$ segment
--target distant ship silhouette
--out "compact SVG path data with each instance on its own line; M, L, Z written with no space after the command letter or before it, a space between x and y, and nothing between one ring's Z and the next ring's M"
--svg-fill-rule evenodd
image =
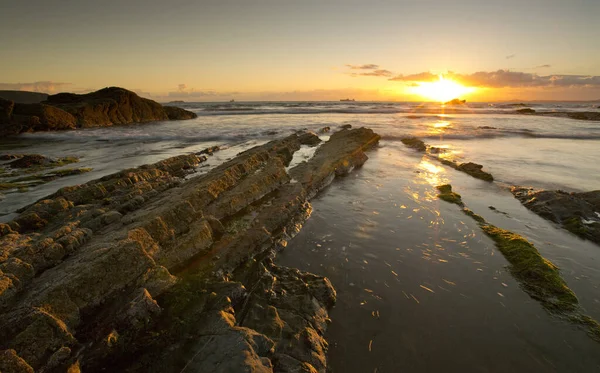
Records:
M354 102L355 100L356 99L351 99L347 98L345 99L340 99L341 102Z

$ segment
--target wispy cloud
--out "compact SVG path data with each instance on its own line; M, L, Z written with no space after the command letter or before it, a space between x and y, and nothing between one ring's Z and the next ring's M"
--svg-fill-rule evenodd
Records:
M510 54L512 55L508 55L504 58L508 59L511 59L517 56L515 55L517 54Z
M374 77L391 77L395 74L391 71L386 69L380 68L380 65L374 64L368 64L358 65L347 64L344 65L353 71L345 73L353 77L367 76ZM360 72L354 70L365 70Z
M46 81L36 81L38 82L24 83L0 83L0 90L10 90L27 91L47 93L53 93L58 92L63 90L63 87L71 86L73 84L69 83Z
M592 87L596 88L600 87L600 76L580 75L540 75L533 73L529 73L505 70L498 70L493 72L476 72L472 74L462 74L451 72L444 74L444 77L458 81L467 86L494 88L521 87L538 87L545 88L560 87L564 88L571 87L576 87L587 88ZM429 72L422 72L422 73L407 75L399 75L389 79L392 81L400 81L409 83L419 82L434 81L438 79L438 76Z
M405 75L400 74L387 80L393 81L416 82L427 82L434 81L439 79L439 75L433 74L430 72L421 72L421 73Z
M373 71L360 73L351 73L350 75L354 77L363 76L385 77L389 77L393 76L393 72L383 69L378 69Z
M358 65L347 64L346 66L353 70L374 70L379 69L379 65L374 64L370 64Z

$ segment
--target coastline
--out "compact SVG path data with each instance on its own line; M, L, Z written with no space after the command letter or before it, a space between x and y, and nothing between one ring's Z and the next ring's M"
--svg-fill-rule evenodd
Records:
M501 115L432 118L429 115L416 120L402 115L402 124L407 128L389 127L389 117L379 119L371 115L368 121L378 133L383 135L378 151L366 153L378 163L353 171L353 164L363 164L363 155L350 156L348 165L341 164L339 174L351 172L350 176L313 197L313 194L330 183L330 167L310 166L302 161L322 163L346 148L344 146L323 145L347 131L340 128L363 122L349 116L318 117L311 122L309 116L286 117L286 128L277 123L282 120L278 116L257 116L244 127L238 125L235 116L224 116L201 125L200 120L81 130L28 134L14 139L40 146L40 153L50 155L45 158L35 158L41 165L23 169L18 177L54 177L57 170L94 168L88 172L51 180L48 183L31 186L31 191L6 193L4 202L17 203L30 198L46 200L49 193L54 198L68 190L70 197L77 201L72 208L86 222L83 228L98 229L90 237L80 226L69 228L74 236L66 241L99 247L113 239L119 241L124 217L128 227L152 218L152 214L159 214L168 232L175 219L162 214L168 206L180 206L173 201L187 197L185 195L175 197L176 191L185 190L188 183L204 188L197 180L221 174L237 177L226 169L257 149L270 149L277 142L275 157L289 163L282 174L280 166L261 158L265 170L254 174L243 161L243 173L250 173L234 189L247 190L248 193L223 193L222 200L195 218L193 211L177 210L176 217L190 216L190 221L176 222L175 235L181 228L183 233L187 224L193 227L183 234L215 241L211 245L234 250L235 253L254 252L252 245L266 237L261 230L253 230L251 223L257 219L282 228L287 236L278 236L268 229L271 237L278 237L273 243L261 246L252 259L235 255L219 256L213 261L185 259L194 250L210 250L195 239L178 246L181 257L162 257L154 249L148 249L155 263L158 259L167 272L181 280L157 296L151 282L143 283L147 292L125 286L123 296L107 296L107 300L99 305L85 306L79 321L65 304L50 306L67 318L66 326L75 325L77 341L95 341L92 347L79 354L71 345L64 345L80 360L85 371L99 371L109 357L120 370L148 370L159 355L166 365L201 364L180 349L216 347L232 359L212 360L214 364L224 364L225 360L237 365L236 352L224 348L234 340L251 345L246 351L252 355L255 363L270 367L289 367L297 359L320 369L325 364L337 370L353 371L339 361L361 355L353 350L353 341L341 355L340 341L349 338L362 342L361 349L377 351L376 356L380 356L385 339L374 338L365 327L394 330L396 323L401 322L388 316L389 308L404 313L412 308L401 302L412 301L417 307L424 307L424 315L442 317L427 306L423 295L407 289L416 284L418 290L446 300L437 304L440 309L458 306L456 299L440 297L443 289L454 290L454 286L461 286L461 294L454 293L455 297L471 296L483 304L472 303L470 309L461 312L474 317L480 308L498 317L498 326L506 322L500 309L495 309L484 294L493 289L498 280L490 279L480 285L477 291L468 286L464 288L469 280L477 282L477 274L449 272L442 278L460 285L450 285L435 277L418 283L417 269L426 271L429 266L409 261L412 265L404 266L399 261L406 261L406 254L397 258L386 252L382 244L397 245L385 238L387 230L402 233L398 235L398 247L418 251L427 243L422 241L436 232L435 226L403 226L407 221L395 227L398 206L417 203L404 218L436 222L442 213L447 225L471 224L463 221L450 210L434 204L436 200L430 189L436 185L456 181L458 190L471 208L473 197L484 201L473 205L473 210L498 227L504 228L531 241L542 256L556 263L565 282L577 295L584 312L597 319L599 315L591 297L595 295L587 283L596 278L592 269L579 267L582 262L581 246L592 255L593 243L574 244L569 233L549 223L541 228L524 228L521 219L529 219L517 199L514 199L505 185L530 185L519 181L518 173L526 176L538 171L538 190L539 180L546 180L545 169L535 170L535 167L514 169L500 166L504 160L519 159L518 148L548 148L565 154L594 147L593 132L587 141L573 141L573 145L563 139L569 139L572 133L560 134L553 126L563 123L560 118L544 119L540 122L529 120L523 123L523 118L536 116L514 116L514 122L530 130L525 133L518 128L508 136L504 126L510 128ZM542 320L527 329L528 336L545 328L548 336L557 336L588 350L591 347L577 333L586 336L576 328L573 334L564 330L568 326L552 326L555 321L537 313L545 310L522 291L518 282L503 273L505 264L496 259L489 265L511 289L498 289L498 297L506 307L521 310L528 316L514 317L510 321L519 324L533 316ZM304 330L308 326L297 322L299 316L288 313L289 302L295 302L293 308L311 311L301 317L310 320L312 330L302 334L300 339L312 341L310 349L312 357L297 349L279 350L291 333L289 330ZM467 238L468 252L462 244L455 248L446 248L447 241L436 241L454 254L448 257L440 256L440 265L453 268L461 264L455 258L474 254L478 250L495 250L493 241ZM306 193L300 194L302 201L309 198L318 201L318 206L331 205L327 220L318 220L320 236L311 238L317 242L306 243L305 238L315 229L314 216L305 223L305 220L314 210L310 205L298 204L296 185L302 185ZM541 241L539 236L549 235L570 249L569 254L564 255L575 262L564 262ZM359 219L358 227L342 222L343 237L336 236L334 242L348 239L350 246L337 246L327 236L336 224L347 219ZM31 232L22 235L35 235L47 219L44 208L38 218L30 215L21 221ZM386 269L388 262L402 281L377 282L386 277L381 269L367 276L365 271L380 264ZM564 185L575 185L573 190L586 192L595 182L585 179L585 172ZM490 158L488 154L497 154L498 144L514 142L512 158ZM356 285L362 282L375 282L363 287L374 292L346 304ZM35 159L17 157L19 146L4 148L17 158L4 161L1 166L16 175L8 164L14 162L27 163ZM352 262L359 258L362 265L355 264L354 271L347 275L353 280L341 279L337 272L344 266L344 258ZM6 270L14 286L26 286L26 292L36 292L28 284L26 271L21 273L25 281ZM102 168L101 163L87 158L95 153L113 158L117 161L113 167ZM347 324L368 307L373 322L357 321L358 324ZM360 174L375 172L376 177L362 187ZM85 181L99 188L82 191L72 185ZM446 230L440 237L462 243L463 239ZM433 331L406 324L404 333ZM504 197L498 200L495 189L503 189L518 207ZM341 332L340 325L355 329L355 338ZM457 134L465 134L466 138L474 127L475 139L454 139ZM574 271L583 271L588 277L585 281L573 278ZM328 262L327 256L336 250L341 250L337 260ZM70 251L62 260L58 254L57 264L73 261ZM169 284L170 278L164 272L154 280ZM560 138L547 140L544 131L555 131ZM292 133L306 127L319 135L300 135L307 132ZM299 232L300 240L290 238L305 224L311 228ZM579 168L589 163L576 152ZM514 342L508 334L497 335L500 341ZM163 343L175 346L179 352L170 354ZM318 307L315 308L301 299L317 299ZM356 213L364 200L368 214ZM30 212L32 206L19 206L20 213ZM136 314L123 320L114 313ZM332 272L320 266L328 263L337 269ZM423 251L422 258L437 254L435 251ZM343 300L339 306L330 308L335 298ZM277 209L283 203L289 206L284 214ZM385 295L387 285L399 292ZM66 348L54 357L55 360L67 355ZM102 201L85 199L97 195L103 195ZM311 268L303 264L308 258L314 258ZM354 247L365 240L364 249L357 251ZM380 199L391 199L388 206L380 205ZM474 225L472 234L476 237L481 228ZM128 163L136 167L135 170L122 170ZM67 187L57 194L55 184ZM525 359L518 359L522 367L530 365ZM379 193L380 185L388 185L385 193ZM557 346L546 343L544 349L553 350ZM146 356L138 364L132 356ZM71 154L71 144L82 149ZM60 166L66 159L78 162ZM555 363L571 361L570 355ZM45 268L43 261L31 267ZM212 268L224 268L214 276ZM364 361L379 367L370 357ZM339 143L350 144L352 141L337 139ZM156 234L161 224L150 228ZM579 325L584 325L588 319L581 317ZM139 158L132 158L129 154L141 153ZM427 180L427 185L410 184ZM383 158L389 158L390 163L380 163ZM145 241L143 234L133 239ZM407 320L420 320L407 314ZM479 265L480 270L487 271L488 267ZM299 295L289 299L281 295ZM386 358L387 364L399 364ZM318 214L328 213L319 207ZM131 311L128 305L139 304ZM467 320L461 320L463 326L469 325ZM159 161L148 166L148 160ZM517 299L530 305L519 305ZM56 213L60 220L64 211ZM530 352L539 357L539 350ZM251 200L247 207L237 210ZM62 142L73 137L73 142ZM98 177L105 185L99 186ZM51 275L40 275L45 280ZM455 279L463 277L461 284ZM255 123L265 123L256 128ZM181 325L173 320L183 320ZM17 355L7 355L8 360ZM409 362L416 358L407 356ZM229 241L222 238L229 234ZM486 190L485 196L479 190ZM401 289L410 297L407 299Z

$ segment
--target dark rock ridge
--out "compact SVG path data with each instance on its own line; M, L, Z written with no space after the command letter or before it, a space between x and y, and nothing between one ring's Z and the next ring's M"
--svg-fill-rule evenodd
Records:
M484 166L472 162L462 163L460 164L450 160L440 159L440 162L445 165L449 166L457 170L468 174L476 178L486 181L490 181L490 182L494 180L493 176L489 173L482 170Z
M580 120L596 121L600 121L600 112L587 111L585 112L536 112L535 115L566 118Z
M0 136L5 136L26 132L109 126L120 124L140 123L164 120L179 120L196 118L196 114L180 108L160 105L154 101L140 97L135 93L122 88L112 87L83 95L68 93L64 93L48 96L47 100L40 103L22 104L0 98Z
M444 103L444 105L464 105L466 104L466 100L461 100L457 98L456 98Z
M367 128L334 132L328 142L320 145L312 158L286 172L286 168L301 145L314 143L315 134L296 134L250 149L203 175L188 178L206 157L193 154L178 156L153 164L130 169L81 185L67 187L19 211L20 215L8 224L0 224L0 366L3 371L85 372L106 371L159 372L172 371L223 372L326 372L327 343L323 337L328 321L328 309L335 303L335 290L326 278L273 264L275 252L282 249L312 211L308 200L337 176L345 175L368 160L364 152L376 145L380 137Z
M440 157L439 154L447 152L444 148L439 148L430 146L419 139L415 137L405 137L401 138L401 142L408 147L416 150L420 152L424 152L437 160L443 164L470 175L473 177L490 182L494 180L493 175L483 170L483 166L472 162L458 163L452 160L445 159Z
M530 188L513 187L511 190L514 196L527 208L544 218L560 225L566 229L580 237L594 242L600 245L600 190L581 193L570 193L562 191L537 191Z
M537 112L533 109L529 108L524 108L520 109L517 109L516 112L520 114L534 114Z

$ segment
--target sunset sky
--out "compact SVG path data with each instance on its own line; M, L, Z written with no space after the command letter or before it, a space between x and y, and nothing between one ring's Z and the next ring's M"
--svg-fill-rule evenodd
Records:
M523 99L588 100L600 99L600 0L504 0L500 1L464 0L372 1L336 0L218 1L164 0L42 1L4 1L0 14L0 33L2 37L2 57L0 61L0 89L18 89L54 93L62 91L85 92L109 86L121 86L157 100L217 101L233 98L240 100L334 100L347 97L363 100L424 100L411 92L411 87L437 79L440 74L463 85L478 88L462 97L474 101Z

